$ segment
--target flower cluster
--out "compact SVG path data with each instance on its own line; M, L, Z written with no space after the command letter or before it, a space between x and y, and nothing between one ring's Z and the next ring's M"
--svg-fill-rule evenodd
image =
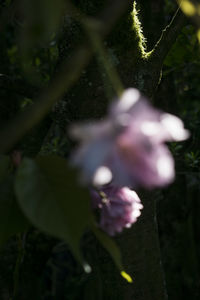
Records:
M172 182L174 178L174 162L172 156L167 147L164 143L168 141L181 141L188 137L188 131L184 129L182 121L178 118L170 114L163 113L153 108L141 95L137 89L128 89L123 94L120 100L116 102L111 106L108 117L101 121L92 123L77 125L71 128L71 133L74 138L80 140L81 144L75 153L72 159L74 165L81 168L83 181L92 182L95 186L111 183L121 186L132 186L130 187L143 186L149 188L164 186Z
M151 106L138 90L131 88L124 91L120 99L112 104L110 107L108 115L104 120L85 124L75 125L71 128L71 135L75 138L80 141L80 146L75 152L71 160L75 166L80 167L83 181L103 190L105 185L111 184L123 190L125 186L134 188L140 186L151 189L151 188L165 186L171 183L174 179L175 175L173 158L165 143L171 141L181 141L186 139L189 135L188 131L184 129L182 121L176 116L159 111ZM111 210L115 211L115 202L112 200L108 206L103 205L102 212L101 227L111 233L122 227L127 227L125 223L118 222L118 218L113 218ZM121 212L120 220L124 220L122 213L126 216L127 201L123 201L127 196L121 197L116 196ZM114 199L111 191L108 198ZM113 223L113 231L110 229ZM133 211L133 206L130 207ZM106 215L108 220L106 221Z
M99 226L110 235L113 236L117 232L121 232L125 228L130 228L132 224L136 222L141 213L140 211L143 207L139 198L137 194L133 191L126 187L121 188L110 185L106 186L100 191L92 190L92 200L93 208L96 209L98 208L100 212L100 222Z

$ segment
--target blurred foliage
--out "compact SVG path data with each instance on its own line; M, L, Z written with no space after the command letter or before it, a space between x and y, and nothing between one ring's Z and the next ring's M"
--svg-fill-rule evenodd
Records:
M86 228L90 226L91 218L89 200L89 196L87 190L80 188L76 181L76 173L68 167L66 161L60 157L51 155L51 156L38 157L36 161L25 158L20 165L17 172L15 184L15 189L18 202L22 210L29 220L36 226L43 231L66 241L69 245L75 257L84 265L84 262L79 248L80 239ZM73 221L75 216L78 220L78 222Z
M25 160L17 172L17 191L18 203L13 188L13 178L16 174L16 170L10 157L0 157L0 187L1 191L0 208L1 221L7 226L1 226L0 241L9 240L1 249L0 262L0 299L5 300L12 299L17 284L16 299L23 300L60 300L97 299L94 290L98 291L99 299L102 299L102 278L98 278L98 266L94 277L85 273L74 259L67 245L56 238L43 234L29 225L28 218L41 229L58 237L65 235L59 227L60 217L56 215L57 209L47 201L53 196L45 182L45 173L52 172L55 180L52 185L62 177L66 181L56 187L59 195L61 188L69 188L68 179L74 175L63 176L64 163L60 163L57 169L53 167L53 159L47 162ZM200 103L199 99L200 93L200 51L195 28L189 24L182 31L164 62L162 79L155 98L155 104L165 110L175 113L181 117L191 132L190 140L183 143L171 143L170 148L176 160L177 180L172 186L158 193L158 218L162 257L169 300L185 299L198 300L200 296L200 244L199 240L200 224L199 184L200 176ZM65 11L64 0L38 1L19 1L21 5L16 5L16 1L1 1L0 8L1 19L0 57L1 66L0 75L0 123L4 123L18 112L31 105L40 88L47 84L61 63L59 57L62 32L60 25ZM55 105L43 131L39 128L18 146L28 156L53 154L67 157L72 143L63 134L70 120L66 119L66 107L64 103L62 107ZM100 232L96 232L96 236L110 253L120 269L122 269L120 256L116 245ZM83 11L87 11L89 15L96 15L102 6L102 0L96 7L92 1L74 1ZM168 23L177 6L175 1L166 0L164 6L164 26ZM69 196L72 209L66 212L69 218L72 211L76 211L77 200L84 200L78 197L79 189L74 187ZM72 238L66 238L69 245L79 230L79 237L84 235L86 224L79 228L73 227ZM35 193L40 195L37 210L30 207L28 202ZM77 225L81 225L80 220L88 221L89 213L84 208L79 212ZM88 252L80 247L90 264L91 252L95 252L91 245L96 244L92 238ZM44 223L40 224L40 213L47 211L52 213L42 218ZM38 172L40 180L34 183L34 172ZM119 35L119 48L122 47L123 32ZM84 86L89 86L88 78L83 74ZM74 37L65 42L69 50ZM145 1L147 11L143 20L148 16L149 1ZM69 36L77 29L71 29L68 17ZM90 87L85 92L91 97L92 93ZM67 225L60 228L67 231ZM80 238L75 245L76 252ZM31 187L27 181L33 182ZM25 172L22 177L19 172ZM163 24L156 24L161 28ZM50 128L49 123L55 125Z

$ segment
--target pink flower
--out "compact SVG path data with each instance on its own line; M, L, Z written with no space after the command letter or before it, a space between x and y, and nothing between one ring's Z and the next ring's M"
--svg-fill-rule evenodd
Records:
M138 217L142 214L140 211L143 207L137 193L127 187L120 188L109 185L110 186L104 187L100 192L93 190L92 193L92 203L94 208L99 210L100 214L100 222L99 224L100 228L107 232L111 236L115 235L115 233L120 232L125 228L130 228L132 224L136 222Z
M173 115L164 113L152 107L137 89L127 89L122 95L122 97L111 105L108 116L102 121L85 124L76 125L71 128L71 135L80 141L80 146L75 152L72 158L72 163L81 168L83 182L91 183L96 186L100 186L111 182L116 185L123 186L143 186L149 188L164 186L172 182L175 176L174 167L174 160L165 143L169 141L178 141L185 140L189 135L188 131L184 129L182 121Z

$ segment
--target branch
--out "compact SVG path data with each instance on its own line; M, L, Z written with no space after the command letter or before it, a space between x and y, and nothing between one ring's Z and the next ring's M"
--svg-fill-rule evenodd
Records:
M48 88L42 92L38 99L36 99L34 104L23 112L19 114L16 118L8 123L4 129L0 131L0 138L1 142L0 147L0 152L6 152L10 150L16 142L18 142L29 130L40 122L51 109L52 105L57 101L70 89L80 76L82 70L85 68L92 56L92 51L87 43L78 48L74 53L73 56L64 61L62 66L55 77L50 83ZM113 0L110 6L106 7L99 20L97 20L99 34L103 37L109 33L117 20L132 2L131 0Z
M157 60L162 64L169 51L176 40L177 37L180 32L186 23L187 20L185 16L180 9L181 8L178 8L170 23L166 27L162 32L161 36L157 43L156 44L152 53L151 58L153 60Z

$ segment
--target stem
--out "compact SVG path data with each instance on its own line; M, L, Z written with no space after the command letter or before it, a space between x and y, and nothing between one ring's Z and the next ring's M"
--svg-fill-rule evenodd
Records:
M13 296L13 300L16 298L19 290L19 281L20 267L23 260L23 259L25 252L25 242L26 234L23 234L23 237L20 233L17 237L18 239L18 254L14 271L14 283Z

